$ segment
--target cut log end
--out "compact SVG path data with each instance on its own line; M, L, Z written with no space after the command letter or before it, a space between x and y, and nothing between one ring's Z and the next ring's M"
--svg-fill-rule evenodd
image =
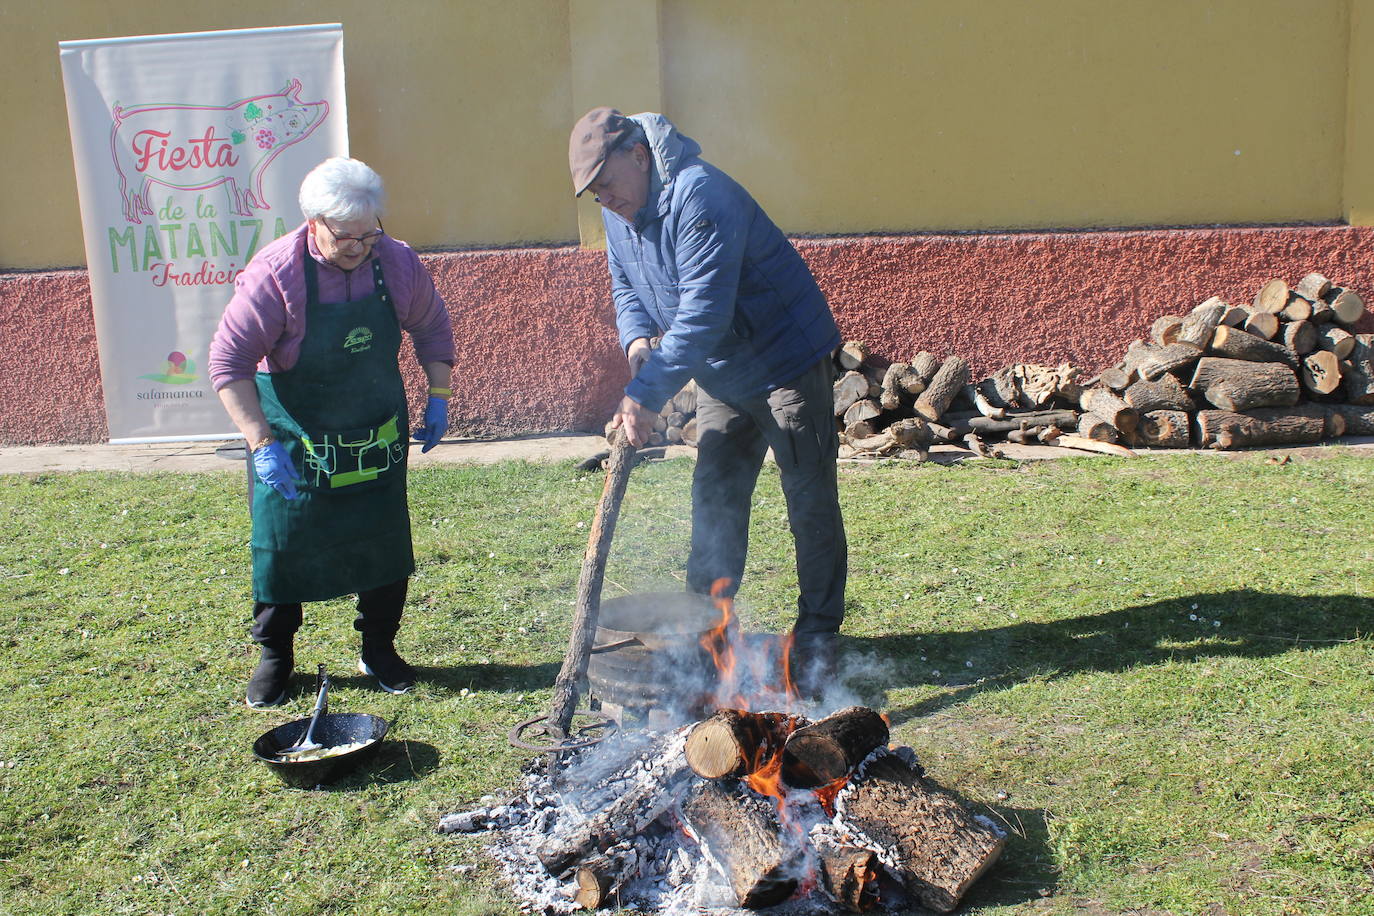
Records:
M1309 391L1323 395L1333 393L1340 385L1342 375L1340 361L1333 352L1322 350L1309 354L1302 362L1302 383Z
M612 883L610 877L599 873L592 867L581 867L577 869L575 878L577 887L573 900L580 908L590 910L599 908L609 900Z
M840 710L812 724L799 729L788 736L783 749L782 774L784 782L796 788L814 788L828 784L845 776L876 748L887 744L890 735L887 723L878 713L867 707L856 706Z
M1365 306L1361 297L1350 289L1339 289L1333 287L1328 293L1327 301L1330 305L1334 318L1340 323L1348 326L1353 324L1361 318L1365 311Z
M1277 315L1285 306L1289 299L1290 289L1283 280L1273 279L1266 282L1257 293L1253 303L1253 311Z
M1241 329L1248 333L1266 340L1271 340L1278 333L1280 322L1277 313L1252 312L1241 325Z
M741 741L731 723L715 718L704 721L695 726L689 734L685 747L685 751L689 765L698 776L710 779L742 774L746 763L744 750Z
M846 341L837 352L836 358L842 368L851 371L860 369L868 358L870 354L867 345L860 341Z
M1159 448L1187 448L1190 443L1190 427L1189 414L1181 410L1152 410L1142 416L1138 431L1140 441L1147 446Z

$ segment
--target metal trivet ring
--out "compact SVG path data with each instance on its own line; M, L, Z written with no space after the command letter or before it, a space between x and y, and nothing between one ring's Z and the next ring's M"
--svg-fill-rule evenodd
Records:
M549 715L541 715L526 720L513 727L508 734L509 743L518 748L539 753L557 753L589 747L602 741L618 728L618 723L610 716L599 711L576 710L570 734L565 734L548 723ZM578 719L589 720L578 726ZM532 740L525 739L527 733L532 736ZM548 739L542 743L533 743L542 739Z

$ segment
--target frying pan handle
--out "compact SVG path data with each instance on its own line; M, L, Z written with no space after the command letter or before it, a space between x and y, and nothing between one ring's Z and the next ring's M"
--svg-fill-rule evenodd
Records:
M319 664L317 671L317 682L316 686L317 694L317 700L312 715L317 714L322 714L327 711L327 695L331 682L326 672L325 664Z

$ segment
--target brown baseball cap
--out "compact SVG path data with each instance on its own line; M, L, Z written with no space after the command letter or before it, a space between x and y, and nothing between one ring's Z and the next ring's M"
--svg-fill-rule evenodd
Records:
M571 133L569 149L569 163L576 196L580 196L596 178L610 153L634 133L635 123L615 109L603 106L592 109L579 119Z

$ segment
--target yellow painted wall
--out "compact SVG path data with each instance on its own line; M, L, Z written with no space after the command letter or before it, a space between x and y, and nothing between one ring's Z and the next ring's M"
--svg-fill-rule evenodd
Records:
M390 200L387 228L418 247L458 247L577 238L576 213L567 194L567 137L571 124L567 0L337 0L327 3L292 0L235 0L234 4L196 0L126 5L99 0L0 3L0 65L6 129L0 131L1 192L0 269L82 265L85 261L58 51L60 40L342 21L351 154L372 164L385 179Z
M1344 152L1345 169L1343 199L1343 218L1352 225L1374 225L1374 0L1349 0L1350 12L1346 114L1347 131Z
M893 0L841 3L827 0L663 0L665 105L681 128L703 143L703 155L741 179L787 231L813 233L909 230L1158 225L1340 219L1342 210L1347 28L1347 0Z
M661 109L704 145L704 156L740 179L789 233L835 233L1374 220L1374 68L1362 52L1374 44L1374 0L582 0L340 0L326 5L290 0L113 4L99 0L0 4L0 60L7 130L1 132L0 269L80 265L84 260L57 47L65 39L340 21L344 24L351 153L379 168L392 194L388 227L417 246L436 248L597 239L595 207L572 202L566 170L567 133L574 119L594 104Z

